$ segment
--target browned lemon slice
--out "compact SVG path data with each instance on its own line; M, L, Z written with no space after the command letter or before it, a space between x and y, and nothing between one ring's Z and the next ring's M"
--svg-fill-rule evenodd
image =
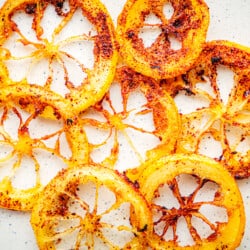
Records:
M90 151L92 161L101 163L106 166L118 170L122 172L129 168L134 168L142 163L147 159L158 157L174 151L180 130L180 122L177 110L173 99L164 91L160 87L157 81L136 72L130 68L124 66L117 69L116 75L113 83L108 93L104 96L103 100L82 114L81 118L90 144Z
M0 43L1 47L0 51L1 61L0 72L2 80L1 85L14 84L19 85L20 90L30 91L54 100L56 106L64 106L64 111L68 113L75 111L81 111L100 100L109 87L114 75L117 57L115 45L113 25L110 17L106 9L98 0L90 1L44 1L35 0L33 1L19 0L17 1L7 1L0 10L0 14L2 18L0 26ZM54 15L55 22L51 23L49 16ZM88 54L90 54L90 58L86 60Z
M140 190L150 204L153 212L155 237L151 237L151 246L155 249L235 249L240 243L244 232L245 222L245 216L243 203L239 189L234 179L221 164L209 158L193 154L191 155L178 154L164 157L152 162L146 163L145 169L140 178ZM181 242L181 234L184 234L184 239L189 235L189 241ZM181 182L179 179L182 174L186 176ZM187 225L180 230L180 223ZM193 179L192 185L190 179ZM217 218L214 214L217 214Z
M194 152L203 154L215 158L225 164L230 172L237 178L244 178L250 175L249 163L250 157L250 111L249 107L250 99L250 48L245 47L228 41L211 41L205 46L203 51L193 68L181 77L182 86L178 84L171 90L181 114L182 124L182 133L181 138L178 142L178 152ZM189 110L182 109L197 101L202 104ZM180 97L184 98L186 101L183 106L178 104ZM168 88L172 89L169 84Z
M204 2L195 0L187 1L143 0L128 0L118 20L117 33L117 38L121 48L120 53L124 61L135 70L145 75L160 79L165 78L175 77L189 69L198 57L202 49L203 43L205 42L206 34L209 22L209 13L208 8ZM140 34L149 31L149 38L158 32L159 34L152 43L146 46ZM164 9L167 4L171 5L173 9L173 13L171 17L167 17L164 13ZM171 45L171 40L175 40L178 45L178 49ZM151 21L153 16L155 20Z
M0 92L0 189L0 206L5 208L19 210L31 210L36 200L39 193L49 181L49 180L55 176L58 171L73 164L87 162L88 158L88 144L82 126L76 117L68 116L64 115L58 108L41 101L37 96L34 100L33 96L23 94L22 96L16 95L17 88L9 86ZM54 113L56 120L45 119L42 115L47 108ZM26 105L32 105L33 109L30 113L25 109Z
M35 206L32 212L31 223L35 233L38 244L41 249L80 249L84 248L93 249L144 249L143 247L147 242L147 235L152 232L151 217L151 213L144 199L137 190L126 181L123 177L113 170L104 167L93 165L88 165L64 170L50 182L45 188Z

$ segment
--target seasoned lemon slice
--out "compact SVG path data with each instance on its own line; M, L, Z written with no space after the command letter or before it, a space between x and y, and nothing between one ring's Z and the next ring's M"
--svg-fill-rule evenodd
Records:
M145 164L144 171L141 176L140 181L140 190L150 204L153 211L154 225L154 232L155 236L151 238L151 246L155 249L235 249L240 243L244 233L245 221L245 216L242 198L235 180L221 164L205 156L176 154L176 155L167 156ZM180 227L181 224L186 226ZM182 175L182 181L180 180Z
M118 170L122 172L129 168L134 168L142 163L147 159L151 159L157 157L173 152L180 132L180 121L176 107L174 102L167 92L162 90L157 81L136 72L130 68L124 66L117 69L116 75L113 83L108 93L104 96L103 100L82 114L81 118L90 144L90 151L92 161L101 163L106 166Z
M182 124L182 133L181 138L178 142L178 152L194 152L203 154L221 161L236 178L244 178L250 175L249 163L250 157L250 96L249 92L250 88L250 48L245 47L228 41L211 41L205 46L203 51L193 68L185 74L181 76L182 80L176 86L172 88L172 93L181 114ZM191 104L197 103L198 100L200 105L191 107ZM184 97L186 103L181 103L180 99Z
M37 0L31 1L19 0L17 1L6 1L0 11L1 18L0 29L0 51L1 61L0 72L2 80L0 85L14 84L19 85L20 90L29 85L26 89L33 93L34 91L48 98L54 99L56 106L64 105L65 112L69 113L73 111L81 111L85 109L100 100L109 87L114 75L117 57L114 38L113 24L109 15L106 9L98 0L90 1L41 1ZM54 22L51 21L50 15L54 15Z
M208 8L204 2L195 0L189 1L141 0L137 1L133 0L128 0L123 10L118 19L117 34L117 38L120 45L120 53L124 61L135 70L145 75L160 79L174 77L179 75L189 69L198 57L202 49L203 43L205 42L206 34L209 22L209 13ZM141 36L144 32L148 32L150 38L156 36L156 39L150 44L145 44ZM169 4L173 9L173 13L171 17L166 16L164 9ZM159 36L154 35L159 33Z
M42 249L81 249L85 248L92 249L146 249L142 247L147 243L148 234L152 233L151 217L151 213L143 197L123 177L113 170L103 167L95 165L88 165L67 169L58 174L45 188L35 206L32 212L31 219L31 223L35 233L38 245Z
M73 164L80 163L84 163L88 161L88 144L82 127L76 117L66 116L59 109L54 106L49 106L48 103L42 102L38 97L35 99L31 96L23 94L21 97L15 94L16 87L7 87L0 92L0 189L0 206L4 208L19 210L31 210L36 200L39 193L44 187L50 179L54 177L58 171ZM56 119L46 119L41 115L48 109L54 113ZM33 108L31 112L26 111L26 106L32 104Z

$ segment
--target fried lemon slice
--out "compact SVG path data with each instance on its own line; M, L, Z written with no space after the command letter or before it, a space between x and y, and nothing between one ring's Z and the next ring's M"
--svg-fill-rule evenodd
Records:
M88 161L88 144L83 130L76 117L67 117L54 106L50 106L50 110L54 113L57 119L50 120L42 117L43 112L48 108L47 103L41 101L38 97L34 98L28 95L15 96L16 88L10 86L0 91L0 189L0 206L4 208L19 210L31 210L36 200L39 193L49 181L49 180L55 176L58 171L72 164L79 163L84 163ZM25 107L32 104L34 108L32 112L27 112Z
M119 174L113 170L103 167L95 165L86 165L86 166L73 168L64 170L57 175L45 188L33 209L31 217L31 223L35 233L38 245L42 249L144 249L143 247L147 241L147 235L152 229L152 225L149 224L151 220L151 214L147 204L144 199L136 189L132 186Z
M120 53L125 62L133 69L145 75L158 79L174 77L188 70L196 60L200 53L204 42L205 42L206 34L209 22L209 13L207 5L202 1L193 0L189 1L143 0L136 1L134 0L128 0L123 10L118 19L117 34L117 38L121 48ZM150 39L156 35L156 39L150 44L146 45L141 37L146 31ZM169 5L173 8L173 12L172 16L168 18L165 12Z
M116 75L113 83L108 93L104 96L103 100L82 114L81 118L84 125L84 129L89 140L91 157L93 161L122 172L129 168L134 168L142 163L147 159L158 157L174 151L180 130L180 121L174 101L167 93L160 88L158 82L151 78L142 75L129 68L124 66L117 69Z
M0 11L1 18L0 29L0 48L1 63L0 72L2 80L0 85L13 84L18 84L20 89L28 85L31 92L34 91L49 98L53 98L56 106L64 105L64 110L69 114L72 110L81 111L100 100L109 87L114 75L117 57L117 52L115 46L113 23L105 7L98 0L78 1L43 1L35 0L31 1L23 0L16 1L6 1ZM51 15L55 17L51 23Z
M153 211L154 225L154 232L155 236L151 238L151 246L155 249L235 249L240 243L244 232L245 220L245 216L242 198L236 182L227 170L219 163L205 156L176 154L159 159L148 163L140 179L140 190L150 204Z
M192 69L182 76L182 86L177 84L176 90L173 87L174 98L181 114L182 124L182 133L181 138L178 142L178 152L194 152L204 154L210 157L215 158L225 164L230 172L237 178L244 178L250 176L250 108L250 49L228 41L211 41L205 46L201 55ZM190 104L197 103L197 99L200 104L191 108ZM182 104L180 100L184 97L185 103Z

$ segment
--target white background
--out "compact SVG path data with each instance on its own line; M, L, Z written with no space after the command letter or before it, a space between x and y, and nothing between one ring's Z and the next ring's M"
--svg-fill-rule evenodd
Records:
M207 36L207 40L221 39L234 41L250 47L250 0L224 0L220 1L216 0L206 0L207 3L210 9L210 24ZM0 209L0 248L6 250L13 250L17 249L30 250L35 250L37 247L32 230L29 223L29 213L7 211L3 209ZM247 223L244 237L240 246L238 249L249 249L250 247L250 179L238 181L244 201L247 218ZM118 15L125 1L123 0L103 0L111 14L115 23ZM2 5L4 1L0 0L0 4Z

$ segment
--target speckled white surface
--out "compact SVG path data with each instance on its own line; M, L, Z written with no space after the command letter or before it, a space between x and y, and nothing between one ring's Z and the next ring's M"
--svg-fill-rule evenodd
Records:
M207 3L210 9L210 24L207 36L207 40L222 39L230 40L250 47L250 0L224 0L220 1L216 0L206 0ZM0 249L7 250L14 250L18 249L23 250L35 250L37 247L29 221L30 214L21 212L11 211L7 211L3 209L0 209ZM247 217L247 221L245 235L239 248L237 249L250 249L250 179L245 179L238 182L244 201L245 209ZM103 0L112 15L113 19L116 20L116 18L121 9L122 4L126 1L123 0ZM5 0L0 0L0 4L1 6Z

